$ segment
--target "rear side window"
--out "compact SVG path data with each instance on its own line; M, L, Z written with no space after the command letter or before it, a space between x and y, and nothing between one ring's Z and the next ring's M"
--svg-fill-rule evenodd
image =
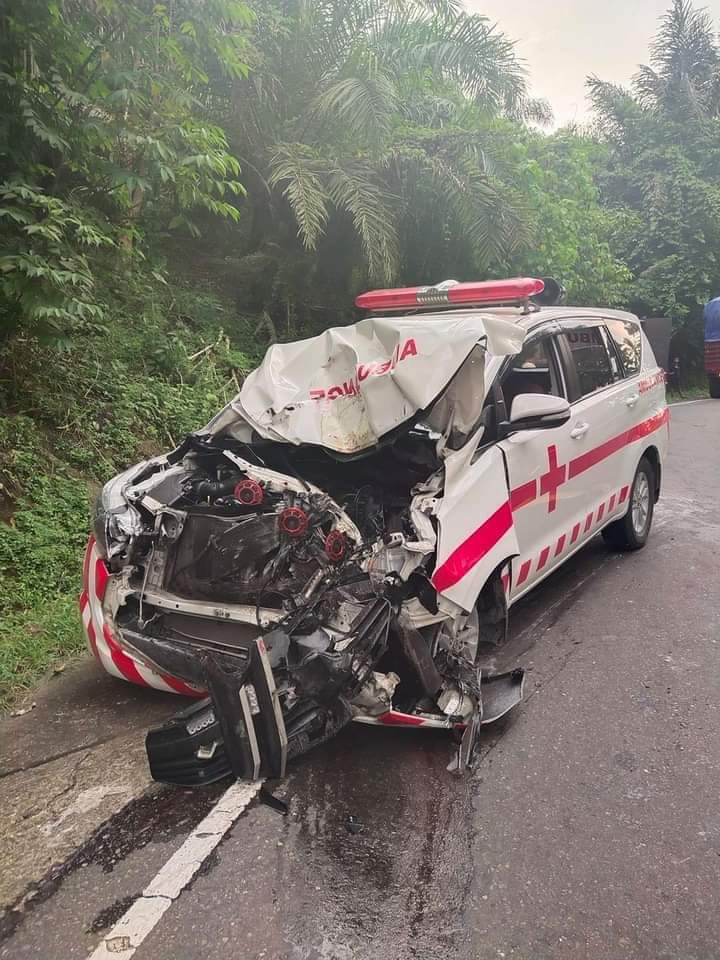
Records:
M616 379L600 327L583 327L563 332L560 336L567 346L570 360L575 370L579 389L578 399L612 384Z
M605 320L606 324L621 356L626 377L633 377L640 372L640 362L642 355L642 341L640 335L640 328L637 323L633 323L629 320Z

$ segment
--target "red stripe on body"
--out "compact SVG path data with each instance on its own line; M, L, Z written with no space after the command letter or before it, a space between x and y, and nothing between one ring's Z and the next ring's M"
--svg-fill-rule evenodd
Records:
M88 622L86 630L92 651L96 659L101 663L102 663L98 650L96 635L92 619Z
M574 544L578 538L580 531L580 523L576 523L574 527L572 533L571 540L571 544Z
M567 480L572 479L616 453L628 445L648 436L664 425L669 423L670 409L666 407L663 411L636 425L613 438L571 460L568 465ZM510 504L513 511L521 508L536 500L538 495L536 480L531 480L514 488L511 492Z
M510 496L510 506L513 511L517 510L526 505L534 501L537 497L537 483L534 479L513 489Z
M102 601L104 597L110 575L107 567L105 563L102 559L98 558L95 565L95 594L98 600Z
M120 646L113 636L106 623L103 627L103 636L108 646L113 661L118 669L127 680L142 686L149 686L142 676L139 672L134 662L124 650Z
M524 583L528 576L531 568L531 561L529 560L524 562L521 566L519 571L517 580L516 585L519 586Z
M644 438L669 423L670 413L668 406L664 410L645 421L635 425L629 432L630 438L628 442L632 442Z
M508 573L503 573L501 576L501 581L504 592L507 593L509 588L510 582L510 577Z
M616 494L613 494L610 499L608 507L608 512L611 513L614 509L616 501Z
M88 590L89 582L89 569L92 550L95 544L95 538L91 535L88 540L84 556L83 565L83 585L86 591Z
M574 478L620 450L626 446L648 436L669 422L669 409L665 407L663 411L623 432L600 445L582 454L569 462L568 479Z
M605 503L602 503L599 507L597 513L597 522L601 521L603 517L605 508Z
M555 553L555 557L559 556L562 552L564 548L566 540L566 535L559 536L557 543Z
M454 550L443 564L436 569L431 579L432 584L438 592L443 592L457 583L490 551L512 526L512 514L509 502L506 502L463 542Z
M589 513L586 518L584 528L584 532L587 533L590 529L592 525L593 519L593 513Z
M624 503L627 498L629 490L629 486L624 486L621 490L619 496L619 502L620 504Z
M545 547L542 551L539 558L537 570L540 571L545 565L549 556L550 551L550 547Z
M390 710L385 713L377 717L377 722L386 725L398 725L419 726L425 723L424 719L397 711Z

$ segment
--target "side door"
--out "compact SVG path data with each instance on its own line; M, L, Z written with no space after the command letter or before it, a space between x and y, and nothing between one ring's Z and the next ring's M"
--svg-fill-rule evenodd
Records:
M523 594L561 562L569 547L567 532L571 522L571 505L566 497L567 463L574 446L570 436L571 426L567 424L552 429L520 432L511 435L499 443L504 453L509 477L510 502L520 555L512 561L510 592L511 601ZM521 352L501 375L500 383L507 412L511 411L514 398L523 393L542 393L569 398L553 334L559 329L556 324L530 334Z
M622 453L625 448L628 413L628 386L625 380L620 360L603 319L564 320L557 338L558 350L568 388L572 414L569 424L570 448L568 452L566 497L570 522L567 538L573 548L586 541L607 524L609 518L623 513L628 494L626 473Z
M622 424L624 447L618 454L617 475L623 491L631 487L641 453L648 443L654 444L664 451L667 432L659 433L660 429L668 423L668 417L665 396L665 375L654 356L652 348L643 334L638 320L630 317L607 317L606 324L622 368L623 378L623 389L621 396L624 407ZM625 512L627 504L623 495L621 509L616 508L613 512L619 516Z

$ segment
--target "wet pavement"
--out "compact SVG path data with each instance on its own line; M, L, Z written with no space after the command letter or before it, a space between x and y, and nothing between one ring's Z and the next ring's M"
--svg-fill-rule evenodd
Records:
M511 639L498 665L523 664L528 670L525 704L502 722L482 732L482 758L471 777L457 778L445 772L452 750L447 734L351 726L332 742L294 763L289 779L275 790L290 803L287 817L257 802L244 813L134 955L139 960L234 958L293 960L367 960L523 958L702 960L718 957L720 922L715 909L720 891L720 605L717 594L720 516L713 507L720 468L720 404L709 402L673 407L670 456L652 538L644 552L622 556L608 553L599 537L513 610ZM128 804L49 876L28 909L7 919L0 958L85 958L212 806L224 784L201 792L150 788ZM147 694L122 688L122 697L138 697L139 707L129 707L127 737L167 709L167 703L146 705ZM87 714L82 736L92 739Z

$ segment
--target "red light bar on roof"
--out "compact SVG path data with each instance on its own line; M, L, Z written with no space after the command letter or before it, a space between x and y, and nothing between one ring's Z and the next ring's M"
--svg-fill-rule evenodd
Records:
M388 310L422 306L433 306L469 304L496 304L524 302L530 297L541 293L544 288L543 280L535 278L515 278L495 281L464 283L448 281L440 285L377 290L364 293L355 298L356 307L373 311Z

